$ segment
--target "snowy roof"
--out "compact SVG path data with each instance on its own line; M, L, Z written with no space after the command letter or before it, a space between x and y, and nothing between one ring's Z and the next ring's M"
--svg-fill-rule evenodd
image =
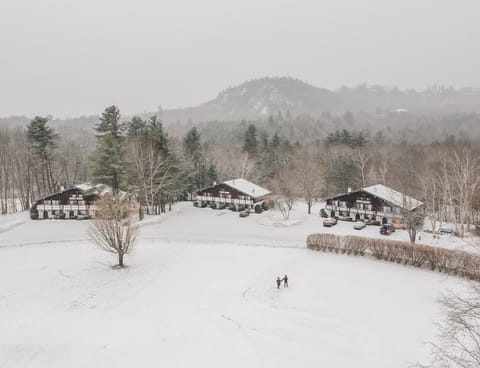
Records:
M241 178L237 178L239 179L235 179L223 182L223 183L237 190L254 198L261 197L270 193L268 190L246 180Z
M112 188L109 186L104 184L100 184L92 185L89 183L83 183L75 186L75 188L89 194L95 194L101 196L105 195L106 194L112 193ZM118 194L123 198L127 196L126 192L119 190Z
M382 199L398 207L407 209L412 210L422 205L423 203L415 199L404 194L394 190L382 184L379 184L364 188L361 190Z
M83 183L75 186L75 188L85 192L89 191L95 187L87 183Z

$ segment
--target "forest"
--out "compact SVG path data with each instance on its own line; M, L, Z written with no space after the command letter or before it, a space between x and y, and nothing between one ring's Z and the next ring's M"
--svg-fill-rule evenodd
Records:
M46 117L25 118L0 126L0 213L28 210L36 199L83 182L103 183L134 194L147 213L155 214L164 212L174 201L190 199L192 193L216 182L241 177L270 189L275 195L279 205L303 199L309 214L313 202L326 196L346 192L348 188L359 188L380 183L423 201L433 227L442 222L456 222L459 237L479 221L480 199L480 150L477 114L423 115L390 113L382 116L348 111L342 114L324 113L318 118L307 115L292 116L288 111L272 114L263 119L234 121L164 122L159 115L123 117L117 106L106 107L100 117L66 121L50 120Z

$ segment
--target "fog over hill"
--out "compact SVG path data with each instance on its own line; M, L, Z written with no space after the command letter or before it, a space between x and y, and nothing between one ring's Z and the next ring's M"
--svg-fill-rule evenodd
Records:
M272 78L268 77L248 81L220 92L216 98L198 106L180 109L167 110L163 111L163 119L168 122L192 120L192 121L253 119L266 118L271 114L288 113L294 116L302 114L318 116L325 112L336 113L344 113L345 111L378 113L387 112L404 112L408 111L423 114L437 114L467 112L480 112L480 90L466 88L458 90L439 86L435 86L420 92L413 90L401 90L397 88L363 84L356 87L343 87L335 91L313 86L300 80L288 77Z
M455 89L451 87L436 86L420 91L411 89L401 90L395 87L362 84L355 87L343 87L333 91L311 85L301 80L289 77L266 77L258 79L253 79L236 86L230 87L222 91L213 99L197 106L175 109L170 109L139 113L146 117L156 114L160 116L165 123L188 122L196 123L204 121L229 121L266 119L271 115L281 114L288 116L309 115L317 118L323 113L341 115L348 111L355 113L366 113L378 116L387 113L411 113L423 115L438 115L462 113L480 113L480 90L471 88ZM54 119L52 123L61 125L65 122L71 122L84 127L93 125L97 120L94 116L71 119ZM1 123L17 124L27 122L28 118L18 117L0 119Z

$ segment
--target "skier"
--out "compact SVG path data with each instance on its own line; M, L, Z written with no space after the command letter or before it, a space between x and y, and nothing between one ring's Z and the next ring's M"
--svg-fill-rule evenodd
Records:
M284 283L284 287L288 287L288 278L286 274L283 279Z
M276 279L277 285L277 289L279 289L281 284L282 279L281 281L280 277L277 277L277 281Z

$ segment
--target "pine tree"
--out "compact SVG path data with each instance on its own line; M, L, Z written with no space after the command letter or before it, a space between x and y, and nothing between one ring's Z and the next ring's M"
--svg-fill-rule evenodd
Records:
M147 122L146 122L139 117L136 116L132 118L131 122L128 123L128 136L139 136L148 134Z
M218 181L218 173L215 164L211 163L208 168L206 174L207 185L212 184Z
M53 192L57 190L57 184L54 180L52 167L55 159L55 150L56 146L55 141L58 136L53 129L47 126L48 119L37 116L30 123L27 128L27 141L32 155L33 161L39 164L34 169L37 187L39 194L44 194Z
M125 128L125 124L120 122L120 110L115 106L111 106L106 108L101 117L100 122L96 127L97 147L93 157L94 167L94 176L97 181L111 186L114 191L118 191L124 183L125 175L124 149L123 145L124 141Z
M186 136L184 140L184 148L185 152L189 159L191 159L197 165L201 157L200 135L194 126L190 131L188 131Z
M245 133L244 140L244 144L243 151L247 153L251 156L255 156L258 152L257 130L255 126L256 125L250 124L249 125Z
M186 195L193 192L206 186L207 178L206 172L207 168L203 156L200 140L200 135L195 126L186 134L183 143L183 147L186 160L185 175L184 187L184 191Z
M148 133L154 143L156 149L160 152L167 157L169 156L168 135L166 131L164 130L162 121L156 116L152 116L147 122L148 126Z

